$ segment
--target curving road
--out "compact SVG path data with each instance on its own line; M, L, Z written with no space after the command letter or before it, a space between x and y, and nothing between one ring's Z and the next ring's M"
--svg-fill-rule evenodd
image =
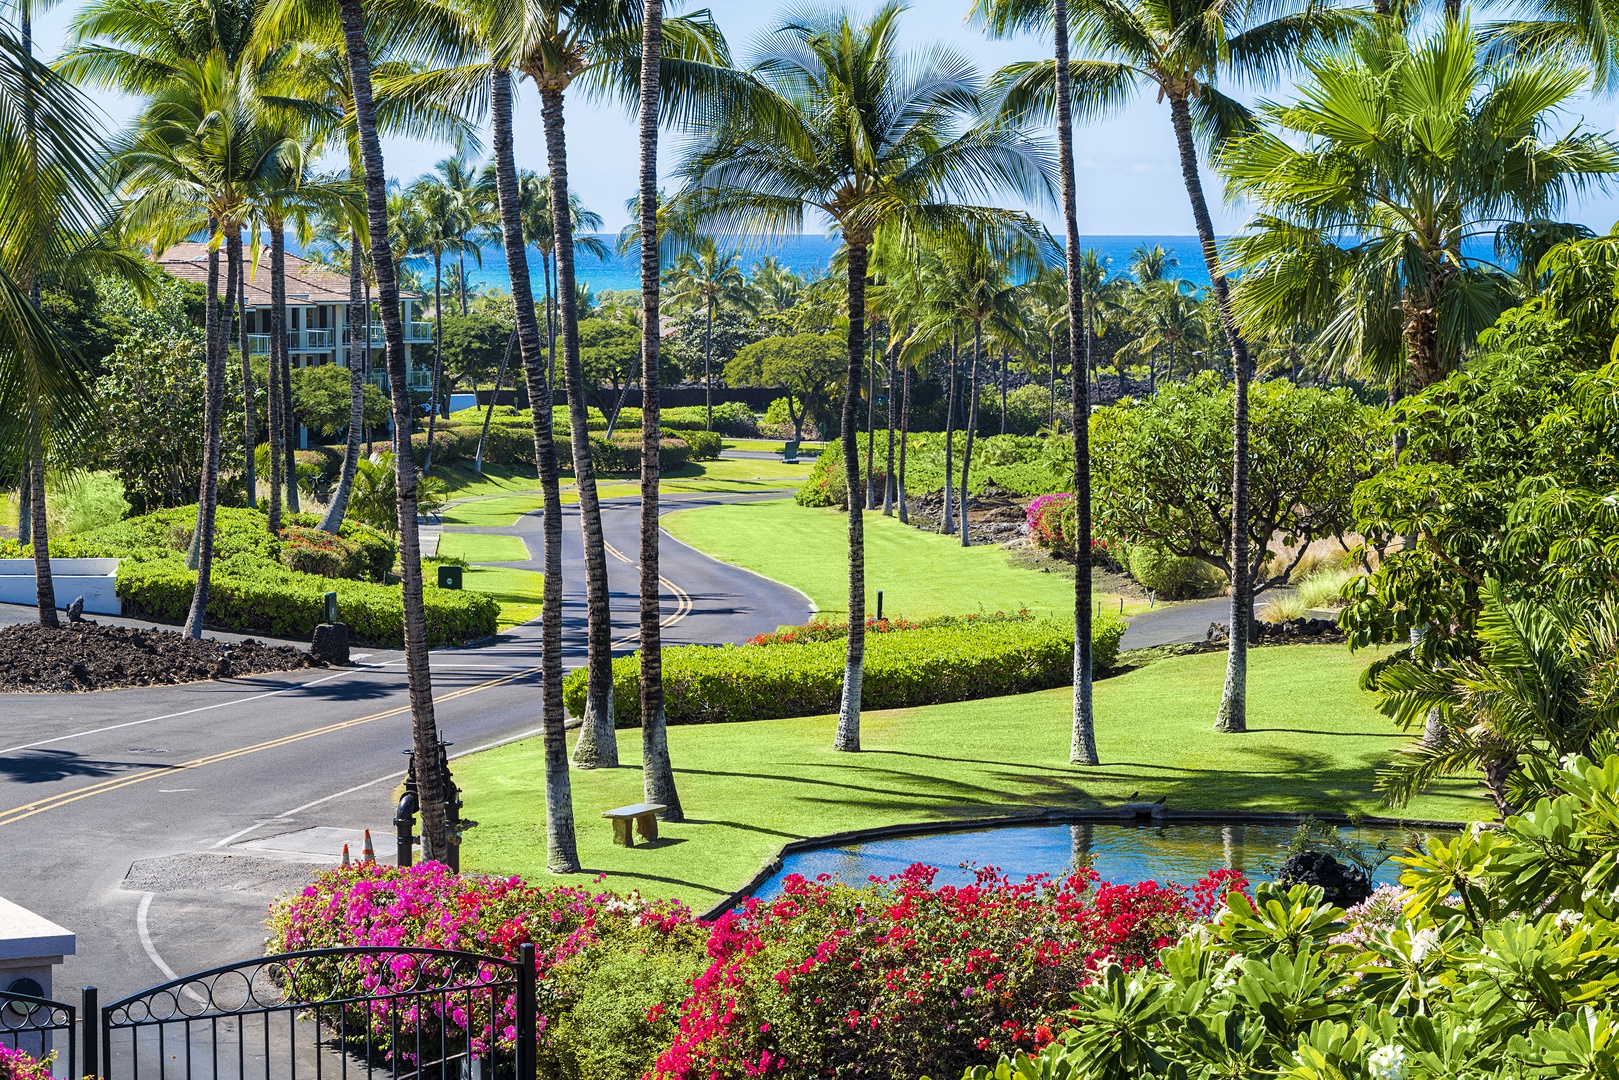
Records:
M401 774L410 729L399 653L356 649L357 667L78 695L3 695L0 706L0 894L79 933L78 953L57 972L58 991L94 981L104 1000L180 974L260 952L264 907L275 894L306 881L312 860L334 861L342 842L369 826L384 857L392 850L391 791ZM439 726L459 754L533 733L538 725L539 626L529 623L474 648L435 651L432 664ZM808 600L792 589L710 559L664 534L661 547L667 644L735 642L810 615ZM609 563L616 646L631 650L637 623L639 502L632 498L604 503L604 528L615 555ZM585 622L580 533L576 507L564 508L565 665L582 662ZM537 513L502 531L522 536L536 557L544 550ZM665 512L727 500L724 495L664 496ZM32 618L26 607L0 612L0 622Z

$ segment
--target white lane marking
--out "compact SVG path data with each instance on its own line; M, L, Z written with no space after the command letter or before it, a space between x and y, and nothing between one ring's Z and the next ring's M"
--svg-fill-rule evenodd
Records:
M184 788L182 789L158 789L160 793L175 793L192 792L198 789L193 788Z
M163 959L156 949L148 928L148 915L155 893L147 892L142 895L136 918L138 936L144 950L156 967L170 980L175 980L180 977ZM181 989L183 993L204 1005L210 1004L205 998L188 984Z
M406 775L403 771L397 771L315 800L276 816L275 820L290 818L324 803L387 781L401 779ZM498 747L543 733L543 728L534 728L487 744L451 754L451 760ZM211 845L218 848L268 822L260 822Z
M259 821L214 843L211 847L216 848L222 847L264 825L268 821Z
M280 689L158 716L101 727L1 749L0 755L106 732L184 716L240 704L248 703L320 685L353 673L348 669L311 682L299 684Z

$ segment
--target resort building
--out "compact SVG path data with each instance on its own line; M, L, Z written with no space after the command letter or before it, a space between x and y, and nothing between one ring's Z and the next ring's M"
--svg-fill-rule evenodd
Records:
M333 363L350 366L348 327L349 280L347 276L289 252L286 256L286 332L292 366L301 368ZM271 290L268 253L262 254L255 268L251 258L245 259L248 348L252 356L268 356L270 344ZM402 291L400 295L410 388L426 392L431 379L431 322L420 320L421 295ZM171 246L154 260L174 277L206 284L208 245L188 242ZM366 366L367 376L387 394L388 388L383 357L384 335L376 303L373 299L368 354L357 359ZM225 268L221 259L220 288L224 286Z

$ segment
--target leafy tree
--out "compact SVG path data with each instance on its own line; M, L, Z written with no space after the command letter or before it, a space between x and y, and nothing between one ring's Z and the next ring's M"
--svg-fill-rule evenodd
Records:
M712 236L699 236L689 249L679 254L663 275L664 284L670 291L670 303L702 314L704 318L703 371L705 389L706 429L712 430L712 392L713 326L717 309L722 305L746 313L751 313L755 292L749 288L740 266L740 249L720 250Z
M784 337L771 337L742 348L725 368L725 380L731 385L776 387L784 391L789 416L794 427L794 440L802 440L805 418L811 418L820 426L825 422L823 401L843 377L845 344L837 335L805 333Z
M1232 575L1231 490L1221 463L1229 459L1231 388L1206 373L1185 384L1169 384L1150 400L1124 402L1096 412L1092 425L1093 465L1100 531L1114 542L1155 544L1171 554L1197 559ZM1254 455L1245 548L1254 553L1248 569L1257 594L1285 584L1307 545L1317 538L1339 535L1350 527L1354 486L1377 461L1381 432L1374 411L1357 403L1347 390L1301 389L1279 380L1256 384L1250 406ZM1271 557L1272 539L1298 549L1291 561Z
M349 423L351 414L350 373L347 368L332 363L293 370L291 405L298 419L313 432L324 438L332 437ZM363 424L382 427L388 420L388 405L375 383L367 383L364 390Z
M579 324L580 357L587 385L608 423L608 435L613 431L629 384L639 378L641 362L641 332L636 325L601 318L582 319ZM608 393L601 392L604 385L610 389Z
M492 382L507 349L512 330L511 320L475 310L465 315L445 314L442 321L444 375L446 384L446 396L458 384L464 381L474 388L481 383Z
M700 311L673 317L673 331L663 341L660 350L668 364L673 365L684 378L694 380L699 377L710 354L721 373L740 349L762 338L768 331L757 321L736 310L720 308L710 326Z

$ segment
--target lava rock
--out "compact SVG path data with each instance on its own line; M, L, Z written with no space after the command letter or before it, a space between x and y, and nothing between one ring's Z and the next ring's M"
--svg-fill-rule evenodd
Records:
M1373 886L1366 874L1358 867L1345 865L1326 852L1305 851L1290 856L1283 864L1277 878L1278 882L1286 885L1301 884L1322 887L1326 903L1346 908L1362 902L1372 894Z
M314 630L309 651L310 657L317 662L331 665L346 666L350 663L348 627L344 623L318 624Z

